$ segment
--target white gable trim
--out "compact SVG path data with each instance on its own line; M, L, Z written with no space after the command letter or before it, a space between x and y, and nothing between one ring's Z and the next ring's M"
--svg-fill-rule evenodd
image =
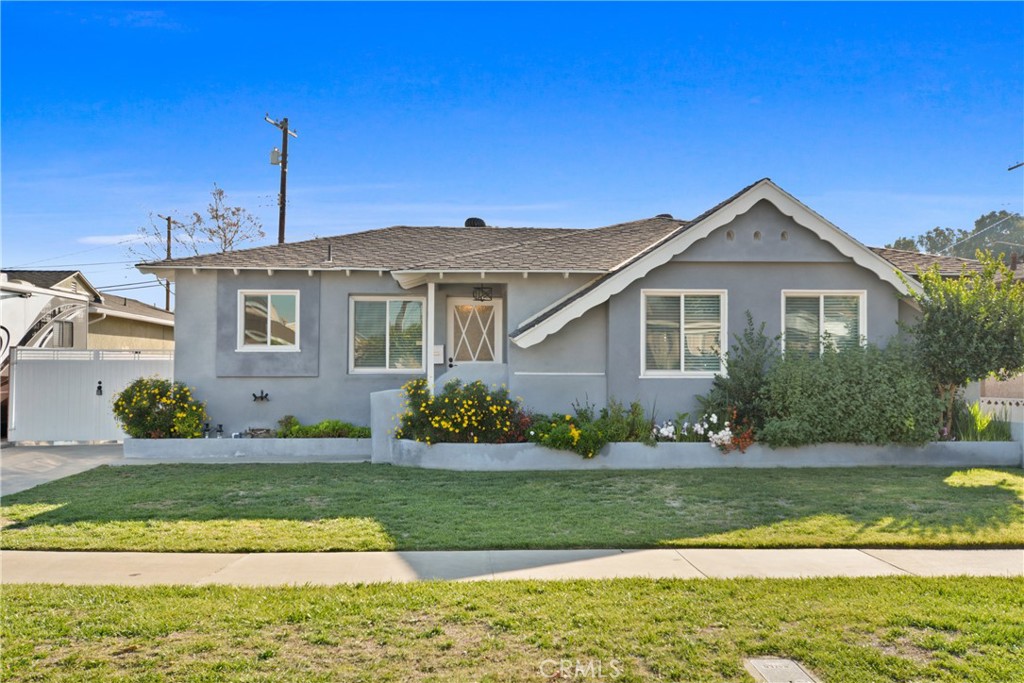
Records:
M551 311L556 311L534 326L512 337L512 341L522 348L527 348L540 342L592 308L603 303L695 243L748 211L760 201L767 200L781 212L811 231L862 267L872 272L905 296L908 292L908 285L898 277L894 266L770 181L766 179L757 183L748 190L668 241L614 269L611 275L588 290L589 284L567 295L521 323L518 327L522 327ZM910 287L916 290L920 287L911 281Z

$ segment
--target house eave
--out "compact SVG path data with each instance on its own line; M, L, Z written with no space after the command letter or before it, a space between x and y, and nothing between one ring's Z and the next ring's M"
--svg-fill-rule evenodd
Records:
M496 270L482 269L419 269L415 270L398 270L390 272L393 277L403 289L409 289L423 285L429 282L441 283L446 282L471 282L483 280L497 276L514 276L526 278L532 275L558 275L566 278L572 275L598 275L603 274L607 271L595 269L582 270L578 269L500 269Z
M109 317L113 317L155 324L167 327L174 327L174 320L121 311L115 307L101 306L91 306L89 312L103 315Z

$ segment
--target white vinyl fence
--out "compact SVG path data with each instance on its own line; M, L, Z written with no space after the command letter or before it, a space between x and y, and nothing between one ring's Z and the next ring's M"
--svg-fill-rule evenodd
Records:
M117 425L112 412L113 396L139 377L173 378L173 352L153 351L98 351L51 349L14 348L11 355L11 377L8 422L8 440L21 444L112 441L122 441L126 435Z

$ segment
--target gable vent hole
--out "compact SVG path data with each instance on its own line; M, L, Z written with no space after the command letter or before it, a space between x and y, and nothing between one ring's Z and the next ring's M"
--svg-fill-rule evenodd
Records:
M753 233L753 237L755 241L760 241L761 239L761 233L760 231L756 231Z
M726 233L726 237L727 241L733 241L735 236L733 230L728 230Z
M486 227L486 222L482 219L478 217L470 217L465 220L465 227Z
M784 231L781 232L780 237L781 241L787 241L789 237L788 232L784 230Z

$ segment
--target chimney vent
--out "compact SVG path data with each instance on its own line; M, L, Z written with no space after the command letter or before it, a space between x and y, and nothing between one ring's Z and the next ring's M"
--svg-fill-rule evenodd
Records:
M465 220L465 227L486 227L486 223L483 219L476 217L470 217Z

